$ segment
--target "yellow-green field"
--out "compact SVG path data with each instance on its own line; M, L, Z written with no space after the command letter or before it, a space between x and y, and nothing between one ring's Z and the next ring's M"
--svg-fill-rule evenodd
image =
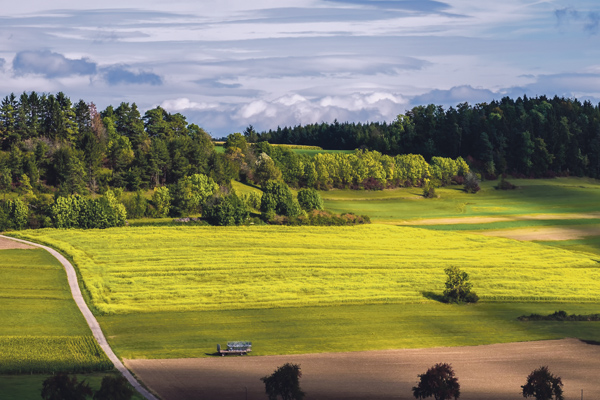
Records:
M102 230L43 230L22 232L19 236L46 243L70 255L78 266L95 309L104 314L119 314L162 311L219 310L367 304L431 302L431 293L442 293L445 278L444 267L458 265L469 273L475 289L483 301L539 301L600 302L600 265L594 256L552 248L536 244L496 238L384 225L354 227L293 227L265 226L228 228L204 227L121 228Z

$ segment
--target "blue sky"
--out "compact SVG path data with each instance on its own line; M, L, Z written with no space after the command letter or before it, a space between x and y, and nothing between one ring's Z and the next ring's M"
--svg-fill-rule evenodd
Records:
M0 17L0 95L34 90L49 93L64 92L73 100L95 102L99 109L125 102L136 102L142 111L160 105L171 112L180 112L215 136L223 136L253 124L258 130L324 121L390 121L415 105L433 103L447 107L465 101L473 104L509 96L559 95L600 102L600 2L583 0L561 1L508 0L498 1L464 0L443 1L431 0L254 0L163 1L151 0L89 2L26 0L4 4Z

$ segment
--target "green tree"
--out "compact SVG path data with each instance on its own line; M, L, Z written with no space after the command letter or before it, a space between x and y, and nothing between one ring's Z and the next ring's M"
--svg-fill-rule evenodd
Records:
M302 189L298 192L297 197L298 202L301 208L306 211L319 210L324 210L324 204L322 199L320 195L316 190L308 188L309 189Z
M27 205L20 199L8 200L9 216L11 219L15 228L18 229L23 229L27 225L29 214L29 209Z
M271 180L280 180L282 176L282 173L273 160L270 156L263 152L258 157L254 174L254 181L258 184L263 184Z
M454 266L445 269L444 271L447 275L447 279L445 283L445 288L443 295L447 302L456 303L461 303L465 302L470 303L474 303L479 300L478 296L472 291L472 284L469 280L469 275L465 272Z
M543 366L531 372L527 378L526 384L522 386L522 393L524 398L533 397L537 400L564 400L562 387L563 387L562 379L551 374L547 366Z
M264 192L261 201L261 211L265 214L272 212L274 212L279 215L295 217L300 214L300 208L298 204L294 199L291 190L284 182L278 181L268 181L265 185L263 191Z
M237 225L243 224L249 216L249 212L245 202L234 193L226 196L217 196L207 205L203 216L204 216L209 223L220 226Z
M280 395L282 400L302 400L306 394L300 388L299 380L302 375L300 366L297 364L286 363L275 371L272 375L261 378L265 385L265 390L269 400L277 400Z
M152 196L152 204L154 205L155 213L156 217L166 217L169 213L171 206L171 197L169 191L169 189L165 186L154 188L154 192Z
M0 190L4 195L4 200L6 200L6 195L10 190L12 186L12 174L9 168L3 168L0 172Z
M439 363L428 369L426 373L418 375L419 379L418 385L412 388L413 394L416 399L423 399L432 397L436 400L442 400L459 399L460 395L460 385L451 366L446 363Z
M128 383L127 379L120 375L119 376L105 375L102 380L100 389L94 394L93 399L96 400L130 400L133 396L135 392Z
M42 399L47 400L84 400L92 395L92 390L85 381L78 382L77 376L73 375L72 377L64 373L60 372L44 380L41 395Z

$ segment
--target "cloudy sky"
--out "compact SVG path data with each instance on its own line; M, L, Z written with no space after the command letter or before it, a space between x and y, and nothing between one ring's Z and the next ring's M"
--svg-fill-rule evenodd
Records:
M447 107L461 102L478 103L509 96L555 95L600 101L600 3L596 0L511 0L493 1L471 0L169 0L105 0L101 2L74 2L70 0L25 0L5 2L0 13L0 95L33 91L51 93L63 91L74 101L95 102L99 109L125 102L136 102L142 111L160 105L171 112L180 112L218 138L252 124L260 130L282 126L327 121L390 121L414 105L434 103Z

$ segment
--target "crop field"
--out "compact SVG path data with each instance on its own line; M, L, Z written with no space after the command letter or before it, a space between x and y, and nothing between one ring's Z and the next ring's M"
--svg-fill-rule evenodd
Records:
M426 293L441 293L445 276L443 268L457 264L470 273L482 301L600 301L600 268L596 258L530 243L522 243L509 240L420 229L380 225L353 227L288 227L266 226L229 228L217 227L177 227L92 230L43 230L23 232L20 236L47 243L71 255L78 266L95 309L104 314L158 311L214 310L357 304L408 303L428 301Z
M111 370L112 365L96 343L82 315L72 299L68 286L65 272L60 264L49 254L42 249L26 250L0 250L0 326L0 374L15 373L40 373L57 371L80 372Z

